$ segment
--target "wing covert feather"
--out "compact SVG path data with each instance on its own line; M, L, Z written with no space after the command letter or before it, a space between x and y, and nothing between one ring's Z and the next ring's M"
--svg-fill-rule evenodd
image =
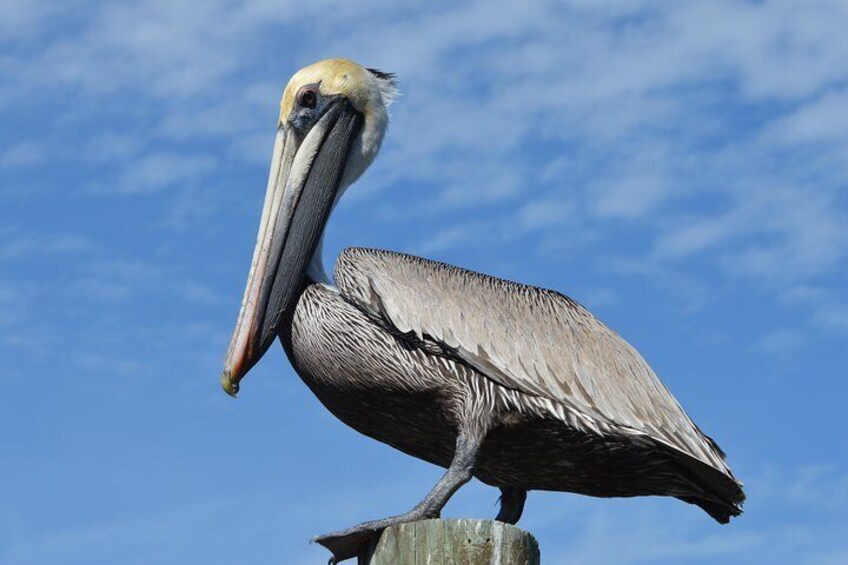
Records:
M446 345L465 361L502 386L551 400L590 420L589 426L646 435L703 462L732 477L719 449L697 428L638 352L580 305L560 293L516 283L437 262L394 252L350 247L339 256L334 275L341 294L375 316L384 319L403 333L412 332L419 338L428 337Z

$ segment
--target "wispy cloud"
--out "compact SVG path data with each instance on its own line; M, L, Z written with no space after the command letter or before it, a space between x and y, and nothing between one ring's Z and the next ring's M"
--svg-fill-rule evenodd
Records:
M15 167L32 166L42 163L46 160L47 156L45 152L41 146L33 142L26 141L19 142L4 150L0 155L0 167Z
M11 261L23 258L30 260L36 257L55 255L73 255L86 254L97 249L97 245L88 238L75 234L49 234L29 232L17 227L9 226L0 229L0 261Z
M529 209L541 210L555 193L569 192L570 217L580 216L590 229L623 219L636 223L655 248L644 260L666 262L698 253L728 270L762 278L809 279L845 263L845 219L833 202L848 173L813 188L807 178L821 175L820 164L780 158L780 153L811 143L845 146L838 119L847 107L843 89L838 87L846 77L837 22L841 6L825 1L795 7L783 2L752 4L725 1L697 7L675 6L659 11L646 2L627 5L531 2L519 8L506 4L437 5L422 13L381 4L368 25L346 26L345 10L322 11L313 32L327 39L326 51L342 53L398 71L404 85L405 99L394 110L395 123L385 153L366 182L375 185L423 183L442 188L420 195L424 213L434 217L449 209L475 207L507 222L528 225ZM244 6L214 1L201 10L189 2L148 2L120 9L105 4L66 41L60 41L39 58L37 75L22 73L21 89L46 81L85 90L94 101L110 95L108 106L120 112L158 100L167 105L150 127L165 140L225 138L232 146L232 157L265 160L266 137L256 133L265 118L271 120L282 83L255 76L233 89L239 61L255 54L259 44L242 40L275 28L293 31L294 12L263 4ZM133 141L125 135L86 153L125 157L119 173L93 187L102 193L147 194L206 178L219 169L216 156L130 147ZM552 162L570 153L593 165L552 177L543 173L533 151L518 151L530 144ZM550 210L536 225L539 239L564 227L565 215ZM756 114L745 129L734 124L740 109L775 101L780 103ZM697 207L699 193L725 199L726 207L707 211ZM514 213L498 208L504 201L521 201ZM376 35L372 28L390 19L393 26ZM654 212L670 216L668 222L655 222ZM116 33L131 20L133 33ZM389 196L390 206L403 207L399 198ZM231 21L226 30L209 22ZM722 21L722 26L703 26L704 21ZM319 56L296 52L294 59ZM296 21L311 17L299 9Z
M627 315L634 287L641 298L655 291L703 335L727 332L737 344L718 360L681 360L684 370L720 366L705 382L678 381L695 401L714 393L732 437L759 455L778 422L766 406L760 373L762 358L824 364L831 354L819 343L848 330L848 308L843 291L848 255L848 136L846 6L839 1L670 3L590 1L554 2L318 2L146 0L130 3L95 2L84 8L14 0L2 3L0 22L0 107L6 127L0 137L0 167L5 225L0 230L0 344L9 385L26 373L46 390L63 390L57 382L103 387L102 405L155 384L157 402L143 405L146 418L168 407L183 419L188 387L214 394L214 380L240 294L261 200L280 91L292 70L324 56L346 56L399 74L404 96L392 109L392 124L382 154L334 217L347 243L377 242L529 279L569 292L594 308ZM747 477L751 492L748 514L729 529L708 530L699 512L672 501L604 502L567 497L531 499L527 525L547 541L546 560L621 563L737 560L835 562L844 556L844 455L820 452L824 466L801 466L790 459L818 448L789 439L777 472ZM175 530L198 535L196 522L211 524L233 506L176 506L142 516L119 513L3 547L13 561L83 560L107 541L122 555L167 544ZM308 520L339 522L371 517L372 501L418 496L419 482L320 506ZM794 387L788 394L797 437L820 437L825 423L839 417L815 406L798 406ZM314 447L323 421L307 432L301 420L296 430L320 468L338 466L334 435L326 456ZM813 379L838 399L840 379L803 375L785 381ZM268 507L266 524L281 525L288 511ZM198 434L183 444L185 458L197 457ZM265 413L256 410L231 423L245 428ZM176 428L157 431L156 446L164 448ZM648 333L658 323L646 315L633 321ZM292 479L315 480L309 467L291 472Z
M770 332L762 336L759 343L760 348L768 353L782 356L786 356L795 352L803 346L804 340L801 333L796 330L791 329L781 328Z
M726 561L753 563L814 563L823 554L839 555L845 549L837 527L829 527L820 532L804 518L807 512L834 514L834 526L846 513L846 475L836 469L812 465L793 468L766 467L746 482L750 497L744 514L730 526L703 529L698 524L705 519L696 509L676 506L674 501L634 504L630 501L595 501L591 499L571 499L567 505L556 495L546 496L541 505L537 502L533 530L540 531L557 530L570 541L565 548L553 554L543 548L543 556L551 561L616 565L647 563L715 562ZM779 507L781 511L780 518L774 515ZM673 521L666 518L667 514L674 514ZM783 514L789 508L791 513Z
M147 193L160 190L174 186L178 183L194 183L215 168L213 160L209 156L201 155L185 155L169 153L151 153L130 164L108 187L98 186L91 187L96 191L104 191L120 194L132 194Z

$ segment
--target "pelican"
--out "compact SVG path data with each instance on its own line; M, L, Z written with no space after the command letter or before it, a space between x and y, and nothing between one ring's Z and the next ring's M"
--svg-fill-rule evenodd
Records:
M293 368L324 406L349 427L406 453L447 469L422 501L409 511L314 538L332 552L331 564L355 556L364 543L390 525L438 516L450 497L473 477L500 490L499 521L517 523L529 490L565 491L599 497L670 496L698 506L721 524L740 514L744 494L717 444L696 426L638 352L577 302L558 292L512 282L443 263L391 251L349 247L338 256L332 284L321 263L322 233L337 201L375 159L388 126L388 106L397 92L394 76L341 58L321 61L298 71L284 89L259 233L241 306L220 380L225 391L235 397L243 378L278 338Z

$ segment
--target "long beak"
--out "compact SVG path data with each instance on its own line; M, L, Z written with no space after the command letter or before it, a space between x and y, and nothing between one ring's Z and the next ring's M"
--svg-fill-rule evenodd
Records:
M302 140L285 124L278 129L258 236L243 301L226 358L220 384L231 397L236 395L241 380L266 352L279 333L284 316L294 308L305 278L305 271L314 253L338 193L350 147L362 127L363 117L342 97L332 102L323 115Z

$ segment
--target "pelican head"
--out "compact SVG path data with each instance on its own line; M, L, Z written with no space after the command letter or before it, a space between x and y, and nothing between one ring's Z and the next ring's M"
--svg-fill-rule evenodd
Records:
M324 227L334 206L346 188L366 170L378 152L388 124L387 108L396 92L393 76L343 59L328 59L303 68L292 77L283 93L266 194L256 246L240 311L225 361L222 383L225 392L234 396L243 377L265 353L279 333L284 315L292 309L307 273L316 278L323 277L319 245Z

